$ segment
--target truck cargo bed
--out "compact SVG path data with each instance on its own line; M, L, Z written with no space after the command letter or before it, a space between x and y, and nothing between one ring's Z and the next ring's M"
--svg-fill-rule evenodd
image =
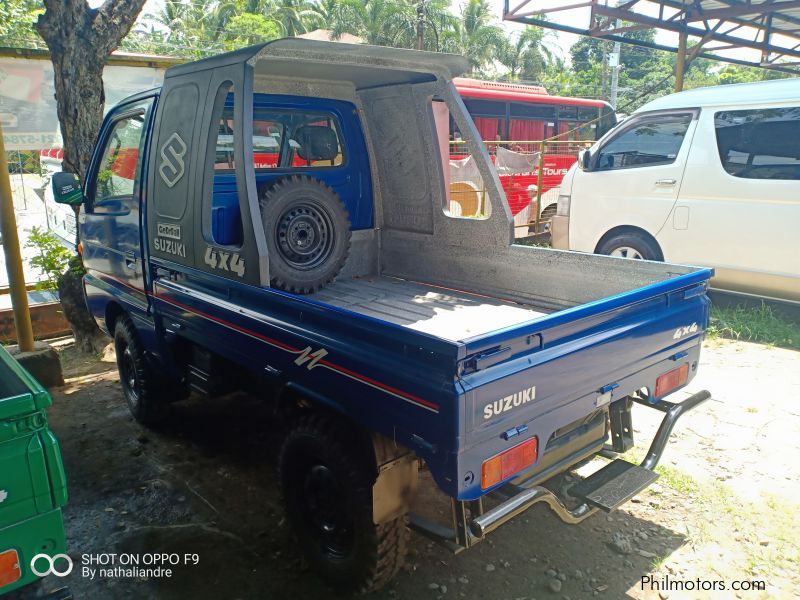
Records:
M487 296L385 276L342 279L311 296L315 300L452 341L458 341L530 321L549 313L531 306Z

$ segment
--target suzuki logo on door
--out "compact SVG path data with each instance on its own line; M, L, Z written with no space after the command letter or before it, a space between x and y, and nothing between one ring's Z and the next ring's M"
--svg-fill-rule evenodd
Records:
M161 162L159 166L159 174L166 185L171 188L181 179L185 171L184 157L187 150L187 146L177 132L174 132L161 147L160 152Z

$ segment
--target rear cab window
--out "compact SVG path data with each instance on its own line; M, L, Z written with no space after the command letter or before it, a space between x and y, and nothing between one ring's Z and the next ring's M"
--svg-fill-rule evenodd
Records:
M670 164L674 162L677 157L690 124L695 115L692 111L676 113L651 115L636 118L611 137L598 151L594 169L600 171Z
M340 125L335 115L330 113L266 109L255 107L253 115L253 136L252 141L255 170L274 169L330 168L345 165L345 154ZM214 170L233 170L235 166L233 155L233 122L232 107L226 107L219 124Z
M714 114L714 123L717 146L721 163L726 172L735 177L753 179L800 180L800 106L758 109L721 111Z

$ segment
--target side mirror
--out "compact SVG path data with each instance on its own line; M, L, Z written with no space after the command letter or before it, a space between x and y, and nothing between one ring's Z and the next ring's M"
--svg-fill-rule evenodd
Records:
M583 150L579 152L578 159L579 167L583 170L587 171L590 170L591 162L591 152L587 149L588 150Z
M65 172L54 173L51 180L55 202L75 206L83 203L83 194L78 176L74 174Z

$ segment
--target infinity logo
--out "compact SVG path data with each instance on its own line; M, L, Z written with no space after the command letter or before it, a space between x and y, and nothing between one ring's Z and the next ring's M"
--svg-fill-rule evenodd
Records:
M162 179L168 187L172 187L183 177L185 170L184 158L188 147L176 131L166 141L162 146L160 150L161 162L159 166L159 173Z
M73 561L67 554L57 554L52 557L41 552L32 558L30 566L32 572L39 577L44 577L52 573L54 575L58 577L64 577L70 574L73 569ZM60 571L56 569L55 562L60 559L67 560L68 566L65 570ZM42 572L38 571L36 567L36 563L43 560L48 564L48 568Z

